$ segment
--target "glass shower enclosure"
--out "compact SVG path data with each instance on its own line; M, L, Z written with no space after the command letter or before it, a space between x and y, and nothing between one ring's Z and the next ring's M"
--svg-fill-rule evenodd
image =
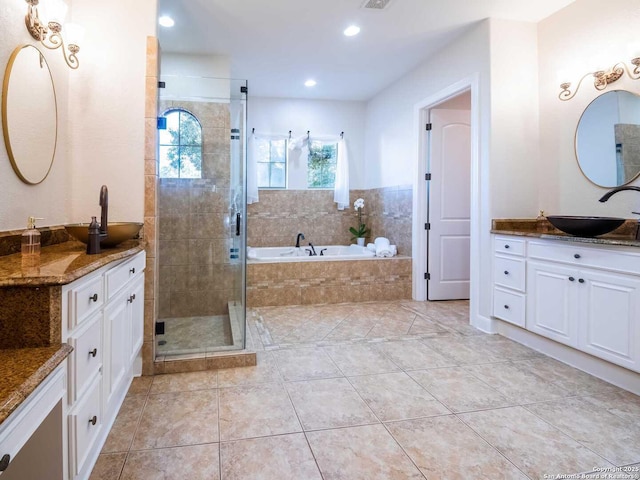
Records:
M159 94L158 146L159 174L157 193L158 201L159 262L158 283L159 298L156 331L156 355L169 359L173 356L239 350L245 349L246 340L246 304L245 300L246 270L246 201L245 176L247 81L240 80L180 76L161 76L164 85Z

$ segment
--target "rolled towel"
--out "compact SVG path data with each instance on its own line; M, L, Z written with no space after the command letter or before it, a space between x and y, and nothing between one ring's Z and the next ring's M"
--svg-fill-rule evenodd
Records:
M387 246L381 246L376 249L376 256L384 258L393 257L391 249Z
M383 237L377 237L374 242L374 243L377 249L378 248L382 246L388 248L390 244L389 240L387 238Z
M390 249L392 253L392 257L393 256L397 255L397 249L396 245L390 245Z
M369 250L375 253L376 251L376 247L374 243L368 243L366 247Z

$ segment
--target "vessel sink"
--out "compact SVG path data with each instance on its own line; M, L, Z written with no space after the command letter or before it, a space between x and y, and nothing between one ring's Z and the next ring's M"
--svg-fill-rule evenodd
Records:
M610 217L574 216L546 216L547 220L555 227L565 233L576 236L585 237L593 237L605 234L610 232L622 225L626 220L622 218Z
M127 240L132 239L138 234L143 225L142 223L130 222L110 222L108 225L108 232L106 238L101 239L101 247L107 248L114 247ZM88 241L88 223L75 224L65 225L66 231L76 239L86 244Z

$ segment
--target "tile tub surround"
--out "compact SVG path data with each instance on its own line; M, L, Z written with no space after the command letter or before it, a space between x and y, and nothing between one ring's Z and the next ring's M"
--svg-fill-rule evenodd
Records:
M181 477L229 480L374 479L541 479L545 475L592 473L594 468L639 465L640 398L502 337L487 335L469 327L468 302L433 302L394 301L351 304L259 308L259 315L249 315L249 326L255 338L272 342L257 342L258 364L254 367L236 368L203 373L157 376L152 379L136 379L111 434L115 441L102 453L91 478L95 480L112 480ZM525 391L553 389L562 396L531 399L508 394L520 387ZM327 326L326 334L289 343L300 331L302 319L308 331L311 325ZM150 420L160 404L181 420L178 425ZM497 380L484 375L502 364L525 374L504 376ZM430 333L411 333L411 324L421 321L435 326ZM385 325L386 336L366 335L378 325ZM149 439L162 438L164 443L150 446ZM468 355L471 346L485 355ZM402 344L412 345L404 357ZM411 361L412 355L420 355L421 363ZM453 356L459 348L467 354ZM339 328L340 338L330 337Z
M388 237L391 243L397 245L399 254L411 256L412 187L398 186L366 190L350 190L350 208L340 211L335 207L333 190L261 190L259 195L260 201L248 206L248 245L253 247L290 246L294 245L297 234L301 232L305 234L304 246L310 241L317 245L347 245L352 243L349 227L357 227L357 214L352 205L357 198L364 198L363 221L372 232L366 240L371 243L377 237Z
M353 261L338 261L270 263L250 262L247 266L247 307L289 305L302 305L326 303L363 302L374 300L392 300L409 299L411 295L411 258L403 257L377 258Z

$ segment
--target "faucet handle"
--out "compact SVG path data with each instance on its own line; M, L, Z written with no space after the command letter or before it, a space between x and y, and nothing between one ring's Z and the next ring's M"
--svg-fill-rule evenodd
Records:
M634 211L630 212L633 214L640 215L640 212L632 212Z

